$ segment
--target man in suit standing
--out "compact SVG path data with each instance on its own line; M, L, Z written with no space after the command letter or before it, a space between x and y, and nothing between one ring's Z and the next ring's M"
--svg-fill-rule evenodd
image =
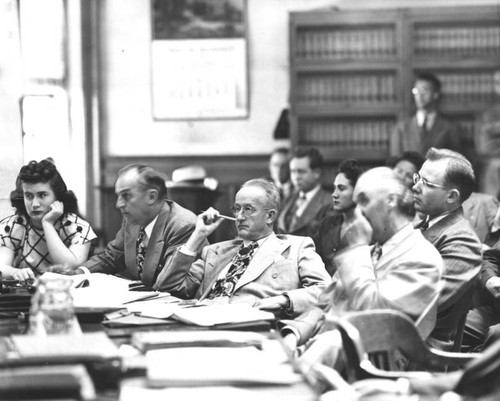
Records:
M293 154L290 163L290 173L295 192L288 200L278 218L278 228L283 232L295 235L308 236L314 235L317 231L321 221L328 215L333 214L333 206L330 193L321 188L320 182L323 164L323 159L319 151L315 148L300 149Z
M438 312L436 326L428 341L432 346L445 350L451 350L456 334L458 321L451 321L448 317L453 310L453 306L459 301L463 300L464 295L469 294L481 267L482 257L481 243L470 224L464 217L462 204L471 194L475 184L475 176L471 163L462 155L451 150L431 148L426 155L426 159L418 174L415 174L413 190L416 211L427 217L415 226L421 229L425 238L434 245L441 255L444 262L444 268L442 278L442 288L438 303ZM462 312L467 314L467 309Z
M270 156L268 167L270 178L278 188L281 196L281 205L284 205L293 191L293 186L290 180L290 172L289 163L290 153L289 148L281 147L273 150Z
M298 314L315 304L320 293L331 280L320 257L315 251L312 239L287 235L276 235L273 231L274 222L279 212L280 199L278 190L274 184L265 179L255 179L246 182L237 193L233 210L238 238L203 247L205 240L220 224L223 219L217 210L211 208L199 215L196 224L196 228L184 246L177 250L168 266L159 275L160 288L182 298L197 298L215 303L245 303L265 309L286 313L291 316Z
M399 123L392 133L390 144L390 152L392 156L398 156L407 151L416 151L424 155L430 147L443 148L448 148L453 150L460 151L460 132L457 126L453 124L441 116L438 109L438 105L441 94L441 84L438 78L434 74L428 73L422 73L417 75L412 92L417 111L414 116Z
M119 171L115 187L117 197L116 206L123 215L122 225L114 240L109 242L104 252L91 258L82 266L70 271L66 268L59 272L68 274L83 273L103 273L123 276L133 280L141 280L148 287L158 288L157 278L159 273L168 263L176 247L186 242L194 229L196 221L196 217L193 213L167 198L166 176L150 167L138 164L130 164Z
M377 167L366 172L359 177L354 190L353 198L357 204L356 219L346 230L342 238L342 245L333 259L338 270L333 277L333 282L320 297L318 306L307 311L293 321L282 321L282 333L286 342L292 349L311 340L306 353L312 355L321 354L334 344L330 342L331 328L326 326L324 316L330 314L338 316L346 312L367 310L379 308L391 308L405 313L420 323L418 327L423 339L431 332L434 322L436 301L440 288L439 283L442 266L442 259L436 250L412 224L414 215L412 192L392 169L385 167Z

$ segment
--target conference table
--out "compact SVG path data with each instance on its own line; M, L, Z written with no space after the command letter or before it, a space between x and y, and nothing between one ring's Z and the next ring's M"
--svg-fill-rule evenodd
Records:
M104 401L161 400L199 400L256 400L317 400L319 396L305 376L299 372L292 359L288 356L275 331L273 321L257 321L246 324L226 324L202 327L166 318L160 323L126 325L126 318L137 319L143 318L137 313L128 314L122 310L107 310L103 308L75 308L83 337L94 335L100 336L104 333L118 349L120 364L119 371L110 376L116 379L103 384L95 384L95 372L90 375L96 386L96 400ZM21 343L28 338L30 293L20 287L15 293L0 294L0 342L6 355L5 344L17 339ZM173 334L180 333L183 338L191 337L188 332L193 332L198 341L190 344L159 346L153 349L139 350L132 344L135 339L159 333L159 338L171 338ZM230 333L246 338L244 333L261 335L263 339L257 347L255 343L231 345L215 343L211 344L208 339ZM13 367L0 365L0 399L3 387L9 383L2 380L2 372ZM51 362L34 364L40 373L48 370ZM109 315L124 320L125 324L110 324ZM69 339L77 344L79 340ZM35 396L29 399L42 399Z

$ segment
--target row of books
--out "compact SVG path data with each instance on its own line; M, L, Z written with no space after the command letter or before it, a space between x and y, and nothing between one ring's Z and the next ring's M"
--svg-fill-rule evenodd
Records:
M460 73L452 72L445 72L437 74L442 82L442 91L447 99L460 100L477 100L492 101L494 96L494 83L493 72L464 72Z
M434 28L427 25L416 26L414 33L414 53L420 55L430 54L441 55L498 55L500 52L500 26L496 23L495 25L487 26L475 26L471 27L455 26Z
M391 102L396 101L396 78L395 74L388 73L362 74L348 74L339 73L335 74L309 75L299 75L297 86L297 102L303 103L353 102Z
M391 58L395 56L397 52L396 32L394 26L388 26L384 25L379 28L366 29L361 27L335 27L332 29L298 29L294 52L296 58L315 59L363 58L369 57L382 58Z
M353 148L377 151L384 151L388 150L390 134L394 128L395 122L391 120L372 119L366 120L349 121L345 120L327 120L299 121L299 128L301 145L306 146L325 147L340 150L344 149L349 150Z

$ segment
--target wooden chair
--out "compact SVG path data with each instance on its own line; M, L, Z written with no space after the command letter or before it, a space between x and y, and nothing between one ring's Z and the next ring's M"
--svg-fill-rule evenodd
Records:
M446 366L463 366L470 361L478 357L478 354L464 354L441 351L429 348L420 336L412 320L403 313L392 310L372 310L346 314L341 318L327 317L327 324L337 328L342 335L343 345L347 363L345 375L348 381L370 378L428 377L431 372L442 372ZM403 371L394 357L402 355L412 363L425 371Z

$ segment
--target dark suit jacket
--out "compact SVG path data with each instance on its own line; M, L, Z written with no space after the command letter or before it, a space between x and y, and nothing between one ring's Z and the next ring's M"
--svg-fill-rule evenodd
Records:
M155 287L158 274L167 263L177 247L185 243L193 231L196 223L196 216L190 211L169 200L164 204L153 229L146 251L146 256L143 268L142 280L145 285ZM129 279L140 280L136 263L136 240L140 229L139 225L130 223L123 219L121 227L117 234L115 239L108 243L104 253L94 256L84 264L92 273L96 272L110 274L119 274Z
M340 235L341 229L343 222L343 214L338 214L336 215L328 216L323 219L316 234L313 238L316 248L317 253L320 255L330 276L334 274L337 269L334 262L334 256L340 245L341 236Z
M460 132L457 126L456 126L438 114L437 114L433 125L429 131L423 137L422 130L418 125L416 116L403 121L398 124L392 133L390 144L391 156L400 156L406 151L417 151L424 155L430 147L442 148L446 148L462 152Z
M463 203L464 217L468 220L478 236L481 242L485 243L490 236L491 231L499 206L499 200L494 196L489 194L473 192L469 198Z
M294 314L298 314L315 304L320 293L331 281L318 254L315 251L312 239L287 235L277 235L273 234L263 243L251 260L249 265L237 283L229 302L233 303L242 302L251 304L260 299L286 293L290 298ZM226 267L237 252L243 240L237 239L218 243L203 248L200 258L187 255L178 250L174 255L169 266L160 273L158 280L162 289L182 298L195 298L203 299L208 296L214 283L218 278L222 270Z
M463 209L460 207L423 232L424 237L435 246L443 258L444 266L442 277L442 288L438 303L438 312L436 325L441 327L440 318L444 318L453 304L473 285L481 267L482 257L481 243L468 221L464 218ZM456 334L456 327L443 327L432 331L429 342L434 346L443 349L449 349Z
M298 191L292 196L291 196L280 213L278 220L278 227L281 232L296 235L313 237L317 232L321 221L328 215L333 214L333 205L330 193L322 189L320 189L311 200L300 217L295 222L287 232L285 225L285 218L288 212L294 205L299 195Z

